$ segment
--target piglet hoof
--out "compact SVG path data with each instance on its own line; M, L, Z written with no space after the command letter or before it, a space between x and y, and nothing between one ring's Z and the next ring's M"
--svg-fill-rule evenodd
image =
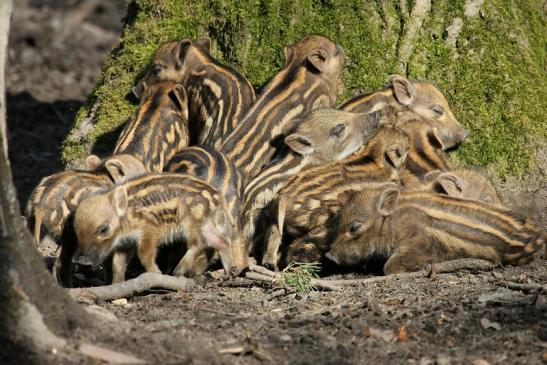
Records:
M229 274L229 278L234 278L240 276L246 271L247 271L247 268L239 268L234 266L230 268Z
M174 276L179 277L189 277L187 278L193 277L192 273L185 270L175 270L173 273Z
M279 270L279 269L276 262L270 262L266 261L262 263L262 267L263 266L268 269L273 271L278 272Z

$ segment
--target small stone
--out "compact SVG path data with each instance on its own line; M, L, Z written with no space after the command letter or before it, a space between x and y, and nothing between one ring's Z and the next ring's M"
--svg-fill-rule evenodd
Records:
M438 365L450 365L451 363L451 358L448 356L444 354L440 354L437 356L436 363Z
M480 319L481 326L485 329L493 329L497 331L501 330L502 327L501 326L499 323L491 321L485 317L484 317Z
M494 277L495 278L499 280L502 280L504 278L502 274L496 271L493 271L492 274Z
M284 342L288 342L292 341L292 337L289 335L285 334L285 335L280 336L280 340Z
M111 301L112 304L120 306L124 306L128 304L128 302L126 298L120 298Z

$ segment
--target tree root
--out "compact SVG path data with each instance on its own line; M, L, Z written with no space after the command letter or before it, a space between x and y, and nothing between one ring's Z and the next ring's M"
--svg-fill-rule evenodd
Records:
M103 286L86 288L79 288L69 289L68 292L71 297L79 301L94 300L112 300L131 296L148 290L152 288L162 288L172 290L187 290L191 288L193 284L193 280L182 277L176 277L155 273L144 273L136 278L115 284Z

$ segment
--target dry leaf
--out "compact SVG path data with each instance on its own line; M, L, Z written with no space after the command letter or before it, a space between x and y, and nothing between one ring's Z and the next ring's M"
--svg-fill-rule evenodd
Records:
M542 355L542 361L547 362L547 352L543 352Z
M401 326L399 329L397 336L397 341L401 342L405 342L409 340L409 338L405 326Z
M493 329L497 331L501 330L502 327L501 326L499 323L488 320L486 317L482 317L480 321L481 324L484 329Z

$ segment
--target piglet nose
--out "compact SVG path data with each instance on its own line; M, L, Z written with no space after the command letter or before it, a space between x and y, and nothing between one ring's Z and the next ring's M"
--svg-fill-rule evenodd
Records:
M325 256L326 258L334 262L334 263L338 264L338 261L334 255L330 252L330 251L325 254Z
M337 55L338 53L341 57L345 57L345 53L343 49L340 44L336 44L336 49Z
M470 131L466 129L462 129L458 134L458 138L460 142L463 141L469 136L470 132Z

